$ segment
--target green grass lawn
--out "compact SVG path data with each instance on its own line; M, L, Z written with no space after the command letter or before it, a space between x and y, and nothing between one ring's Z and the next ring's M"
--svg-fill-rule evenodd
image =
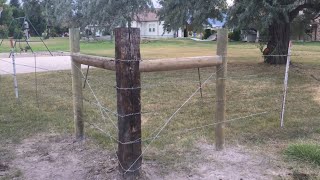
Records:
M191 40L179 39L169 39L165 40L156 40L149 42L142 42L141 47L142 59L150 59L169 58L182 57L205 56L211 56L216 54L216 42L196 42ZM230 42L228 56L231 57L229 61L244 62L261 62L261 54L256 44L252 43ZM319 52L320 42L304 43L298 42L293 45L293 54L298 56L293 56L293 61L311 64L319 63L320 50ZM114 57L114 42L109 41L101 42L93 42L81 41L81 52L85 54L97 55L101 56ZM51 51L69 51L69 45L68 38L53 38L55 39L44 40L44 41ZM46 49L42 42L30 42L30 45L34 51L46 51ZM10 52L9 40L5 39L0 49L0 53L6 52ZM27 46L27 44L22 42L17 44L17 52L21 52L19 48ZM39 41L39 38L34 37L30 41Z
M318 144L304 144L300 143L302 144L294 144L288 147L288 148L285 152L286 155L290 158L298 160L310 162L320 166L320 145Z
M293 48L293 54L301 56L293 56L294 67L290 70L289 89L285 119L285 129L280 128L280 113L281 107L284 71L284 66L272 66L263 64L259 51L255 44L243 43L229 43L229 58L227 86L227 120L248 117L226 124L226 138L229 145L240 144L251 146L259 146L263 149L278 152L288 145L302 139L320 142L320 88L318 78L320 79L320 43L296 43ZM12 76L1 76L0 83L0 143L14 143L40 132L73 133L72 91L71 76L69 71L40 73L37 77L38 91L36 95L34 74L18 75L21 99L17 102L14 98ZM215 81L213 77L203 88L204 97L196 96L182 109L163 132L160 138L151 145L151 150L145 155L154 156L164 164L173 164L184 159L182 152L192 151L192 147L200 140L212 143L214 142L214 127L210 126L194 131L185 131L196 127L214 123L215 107ZM142 119L143 139L148 139L171 115L198 87L198 75L196 69L168 72L146 73L142 74ZM99 99L100 103L111 110L116 111L115 73L99 69L92 69L89 75L89 81L95 94L88 88L84 89L85 107L86 134L110 150L111 141L104 134L94 129L91 125L95 125L117 137L117 132L111 123L116 123L117 119L111 114L104 113L105 117L110 116L111 118L102 118L100 111L95 105L96 101L94 95ZM143 59L215 55L216 42L194 42L190 40L159 40L140 45ZM81 53L114 57L114 44L110 42L81 42ZM63 38L58 38L45 41L53 51L66 51L68 47L68 40ZM201 70L202 81L215 72L215 68L205 68ZM34 49L41 51L41 44L36 44ZM266 111L266 114L254 116L249 115L262 113ZM148 145L149 141L145 141L144 146ZM1 52L6 51L5 47Z

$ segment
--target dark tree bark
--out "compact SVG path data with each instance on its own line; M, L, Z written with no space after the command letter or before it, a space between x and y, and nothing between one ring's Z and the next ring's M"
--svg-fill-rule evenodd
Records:
M269 41L267 45L267 49L264 51L265 59L265 63L274 64L286 64L287 60L287 56L289 46L290 38L290 23L274 21L274 23L269 26L269 34L270 36Z

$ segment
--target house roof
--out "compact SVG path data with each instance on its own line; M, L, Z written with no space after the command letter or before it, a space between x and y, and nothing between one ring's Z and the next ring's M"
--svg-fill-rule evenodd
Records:
M146 12L138 14L136 18L135 19L136 21L143 22L150 22L159 21L159 18L156 12L157 10L157 8L155 12Z
M210 19L212 18L208 19L209 24L213 27L221 27L225 25L226 21L226 15L224 15L224 19L221 21L214 19Z
M241 30L243 34L250 35L257 35L257 30L253 28L248 28L250 29L243 29Z

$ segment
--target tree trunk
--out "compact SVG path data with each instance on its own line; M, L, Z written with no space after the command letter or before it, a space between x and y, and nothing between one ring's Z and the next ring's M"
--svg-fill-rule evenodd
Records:
M267 43L267 48L264 52L265 58L265 63L274 64L286 64L287 60L287 56L290 38L290 23L280 22L274 21L274 23L269 26L269 34L270 38L268 44Z

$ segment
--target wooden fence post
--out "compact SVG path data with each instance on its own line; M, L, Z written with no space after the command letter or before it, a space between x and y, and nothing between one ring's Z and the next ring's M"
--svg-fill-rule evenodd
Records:
M80 141L84 139L84 131L83 110L83 100L82 83L81 64L76 62L72 59L71 60L72 81L73 101L74 117L75 129L75 133L76 139ZM70 28L69 30L70 50L71 55L75 54L80 52L80 29L78 28Z
M141 86L139 66L141 58L140 51L140 28L117 28L114 30L115 38L115 47L117 94L117 111L119 115L118 117L119 141L118 146L119 170L123 179L137 179L140 175L142 161L141 152L141 101ZM132 142L134 143L127 143Z
M215 117L217 125L216 124L215 133L215 145L217 150L219 151L224 149L225 139L224 132L224 128L225 124L224 123L226 116L226 87L227 65L227 51L228 37L228 33L227 29L222 29L218 31L217 54L218 55L222 57L222 64L217 66L216 95L216 113Z

